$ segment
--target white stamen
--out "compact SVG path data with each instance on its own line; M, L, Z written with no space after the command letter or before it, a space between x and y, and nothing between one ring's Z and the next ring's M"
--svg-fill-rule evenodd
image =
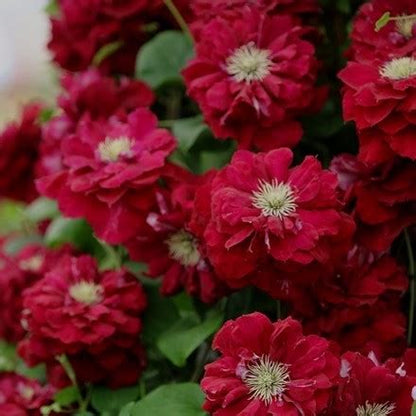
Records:
M200 252L199 252L196 240L192 235L184 230L181 230L171 235L166 241L167 246L168 244L169 252L170 256L181 264L186 267L191 266L196 266L199 262L201 258Z
M229 75L233 76L236 81L240 82L244 81L248 83L255 81L262 81L270 72L270 68L272 64L270 57L270 51L257 48L254 42L248 43L235 50L233 54L226 59L226 70Z
M258 191L253 192L252 196L253 206L262 210L262 214L265 216L274 216L282 219L287 216L291 215L296 211L297 205L295 202L296 198L292 189L288 184L282 182L280 183L275 179L270 183L265 181L261 181L258 187Z
M361 405L357 407L356 412L356 416L387 416L391 414L395 409L395 405L393 404L388 403L380 404L371 404L367 401L365 405Z
M26 271L37 272L41 269L42 266L44 261L44 257L41 255L35 255L27 259L22 260L19 262L19 266L22 270Z
M409 39L413 36L413 27L416 23L416 18L414 15L410 16L405 15L401 15L399 20L398 18L396 21L396 27L397 31L405 37Z
M380 74L384 77L393 80L401 80L410 78L416 75L416 60L412 57L402 57L400 58L395 58L388 62L383 65L380 69Z
M272 361L269 356L264 355L248 366L245 374L243 380L250 390L251 394L251 398L255 398L260 400L269 405L276 397L280 398L290 381L289 367L285 364Z
M104 141L100 142L98 146L98 152L101 160L109 163L118 161L118 160L121 155L128 156L130 155L131 149L135 141L127 137L120 137L116 138L106 137Z
M102 297L103 289L101 285L88 281L82 280L72 285L69 289L69 293L72 298L78 302L86 304L91 305L100 301Z

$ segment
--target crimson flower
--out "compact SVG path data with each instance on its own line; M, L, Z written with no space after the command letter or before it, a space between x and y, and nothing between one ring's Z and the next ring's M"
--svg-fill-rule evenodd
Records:
M188 93L199 105L208 124L219 138L233 138L238 140L240 147L267 150L284 146L292 147L298 143L302 135L302 128L297 118L318 108L322 103L325 92L315 87L318 63L314 55L314 46L303 38L307 30L299 26L296 20L290 15L269 16L253 7L246 6L237 18L230 19L220 16L207 23L201 30L196 45L196 56L183 71Z
M168 189L157 189L156 194L157 205L150 212L146 221L148 225L146 231L139 234L126 243L132 259L146 262L148 266L148 275L152 277L162 276L161 292L165 295L173 295L184 288L191 296L196 296L204 302L211 303L217 300L225 294L224 284L217 277L207 257L201 234L191 228L190 221L193 210L193 202L198 183L197 179L188 174L190 179ZM187 176L184 171L183 176Z
M55 268L45 274L44 278L23 293L24 317L28 335L19 345L19 353L30 366L44 361L53 369L55 357L66 354L74 368L79 369L76 376L82 381L105 382L112 386L122 384L117 380L126 380L131 384L136 381L143 367L144 355L138 339L141 329L141 315L146 305L145 295L136 278L123 270L98 272L95 260L88 256L72 257L66 255ZM128 375L116 374L130 366ZM96 371L85 371L94 367Z
M150 37L147 25L156 21L162 28L175 26L162 0L58 0L59 13L51 18L51 35L48 47L52 54L55 62L64 69L75 72L87 69L91 64L95 64L94 59L102 48L108 45L115 46L115 50L99 63L100 70L106 73L111 73L133 75L137 54L141 45ZM187 16L189 12L189 4L183 0L179 0L178 5L183 15Z
M353 22L351 37L352 43L349 53L350 57L360 62L365 62L370 63L374 61L374 55L388 57L392 55L399 55L404 56L414 51L416 47L416 6L414 0L398 0L393 2L389 0L371 0L362 5ZM392 18L384 27L377 31L376 26L377 21L388 12Z
M150 88L142 82L122 77L118 80L104 76L97 69L90 69L83 72L72 74L68 73L62 76L61 83L63 90L57 101L62 114L55 116L42 126L42 141L40 145L40 154L36 169L36 177L40 177L57 172L62 169L62 163L61 144L65 137L76 132L77 127L81 120L88 118L92 120L103 120L115 115L123 116L141 107L148 107L153 103L154 95Z
M344 236L342 244L349 241L353 227L352 220L340 212L341 206L336 197L335 191L337 183L335 175L322 169L316 158L309 156L298 166L290 168L293 156L289 149L280 149L265 153L256 154L246 151L237 151L231 162L213 178L210 191L199 195L209 208L205 236L209 257L220 277L233 287L240 287L245 284L245 280L265 262L270 260L285 268L310 265L315 262L323 264L329 262L340 233ZM344 234L344 228L350 230Z
M416 384L416 378L408 376L398 369L394 372L386 366L377 362L373 355L368 358L356 353L347 353L342 356L341 363L341 380L335 402L329 414L335 416L341 415L346 416L363 416L367 415L388 416L400 416L409 415L413 401L412 396L412 389Z
M54 390L51 386L42 386L35 380L29 379L14 373L2 373L0 376L0 414L11 416L41 416L41 407L50 404L53 398Z
M39 146L41 139L41 130L38 120L42 107L38 104L31 104L24 107L19 122L10 123L0 134L0 198L9 198L29 202L37 197L37 193L34 184L34 170L35 164L38 158Z
M318 279L307 279L290 302L290 312L298 319L302 320L306 332L320 335L337 342L341 347L343 351L352 350L367 353L372 350L380 357L396 356L401 354L405 345L406 319L401 310L401 299L408 286L408 279L405 269L397 264L394 258L387 254L381 255L370 252L362 247L354 246L343 260L331 270L321 270ZM306 273L307 277L311 272L307 269Z
M32 244L26 246L13 257L2 253L0 257L0 338L10 342L16 342L22 339L25 333L24 329L21 322L21 317L23 306L22 295L23 291L42 278L44 273L56 265L64 254L70 252L70 248L65 246L59 250L49 250L42 246Z
M382 59L375 59L370 63L350 62L338 75L344 83L343 106L345 119L355 122L359 131L360 149L359 156L360 160L371 165L381 164L390 161L396 154L406 158L416 159L416 147L414 143L416 87L416 54L404 55L393 54Z
M300 323L290 318L273 323L265 316L259 313L253 313L225 323L215 337L213 347L221 354L217 360L207 366L201 385L206 397L204 407L212 416L245 415L263 415L270 414L295 416L301 414L307 416L319 414L327 408L333 390L337 383L340 365L339 359L331 350L329 342L315 335L303 336Z
M114 117L105 122L95 122L87 119L79 125L77 132L64 138L62 147L64 170L40 179L38 183L39 190L45 195L58 200L61 211L66 215L72 217L85 217L92 226L97 236L110 243L120 243L136 235L139 230L143 228L148 211L153 204L155 196L154 192L155 186L166 164L166 159L176 146L175 139L166 130L158 129L156 117L147 109L138 109L122 120Z

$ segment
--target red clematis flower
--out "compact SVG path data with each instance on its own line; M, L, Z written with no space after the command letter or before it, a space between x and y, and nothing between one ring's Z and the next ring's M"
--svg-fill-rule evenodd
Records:
M117 381L124 378L115 374L128 367L127 362L132 360L131 370L134 374L129 373L128 380L137 379L143 367L144 355L138 339L141 329L141 315L146 305L145 295L136 278L123 270L98 272L95 260L88 256L75 257L67 256L60 261L58 266L47 273L44 278L25 291L23 296L24 314L28 335L19 345L19 352L29 365L34 365L40 362L46 362L53 367L56 356L66 354L75 368L79 368L78 377L81 381L105 382L111 385L120 385ZM85 371L84 362L89 362L89 368L99 367L101 371Z
M51 386L41 386L38 381L30 379L14 373L2 373L0 376L0 414L11 416L41 416L41 407L52 403L53 395L55 391Z
M37 194L34 184L34 170L35 164L38 159L39 147L41 139L41 129L38 122L38 118L41 112L41 106L38 104L31 104L24 107L22 113L20 121L15 123L10 123L0 134L0 198L9 198L29 202L36 198Z
M400 55L404 56L414 51L416 47L416 3L412 0L398 0L394 2L387 0L372 0L362 5L353 22L351 37L352 43L349 53L352 59L362 62L373 63L375 55L387 57ZM391 18L387 24L377 32L376 27L376 22L386 13L390 13Z
M340 72L339 76L344 83L343 107L345 119L354 121L359 129L360 148L359 159L367 164L374 165L385 163L394 158L395 154L416 160L416 148L414 140L415 122L416 82L416 54L405 56L395 54L382 59L375 59L370 63L351 62Z
M51 36L48 47L52 54L54 61L64 69L75 72L86 69L92 64L96 63L94 59L102 48L110 45L116 49L99 63L100 70L106 73L111 73L133 75L137 54L141 45L150 37L147 25L156 22L163 27L170 27L175 26L162 0L128 0L124 1L112 0L58 0L59 14L51 17ZM189 13L189 3L182 0L177 4L183 15L187 17Z
M326 337L337 342L344 351L351 350L363 352L375 351L379 357L397 356L401 354L405 345L406 319L401 310L401 298L407 289L408 281L404 268L398 265L394 258L386 254L382 256L369 252L365 248L354 246L343 261L330 273L321 273L320 278L308 284L303 284L303 291L298 292L298 296L291 299L291 313L297 318L303 321L305 331Z
M158 188L156 195L157 205L149 214L146 221L148 226L145 232L138 235L127 243L127 247L131 256L134 260L147 262L148 266L148 275L152 277L162 276L161 292L165 295L173 295L184 288L191 296L196 296L204 302L211 303L217 300L225 294L225 284L219 280L206 256L206 250L200 233L190 227L190 221L193 210L193 201L199 180L184 172L182 176L190 176L188 180L167 190Z
M264 262L272 261L278 265L286 268L310 265L315 262L322 264L329 263L340 233L344 236L342 245L350 240L353 229L352 220L340 212L341 206L336 197L335 191L337 183L335 175L322 169L316 158L308 156L301 165L291 168L293 154L289 149L279 149L266 153L256 154L246 151L237 151L230 164L217 174L212 181L208 195L200 196L210 208L205 235L209 257L220 277L233 287L240 287L245 284L248 277L258 270ZM350 231L344 233L345 227Z
M333 388L337 384L340 365L339 359L331 350L329 342L315 335L303 336L300 323L290 318L273 323L265 316L259 313L253 313L225 323L214 339L213 346L222 355L216 361L206 366L205 375L201 382L201 386L206 395L204 407L212 416L281 414L295 416L301 414L307 416L319 414L327 408Z
M212 20L203 27L196 43L196 56L183 71L189 96L197 101L208 124L219 138L237 138L240 147L267 150L284 146L292 147L297 144L302 135L302 127L296 118L318 108L322 103L325 92L315 87L318 63L314 55L314 46L303 38L307 30L299 26L294 18L289 15L268 16L255 8L246 6L241 12L239 18L229 19L220 16Z
M10 342L16 342L22 339L25 333L21 320L21 315L23 307L22 293L26 289L42 278L45 272L56 265L64 254L72 250L68 247L64 246L62 249L53 251L39 245L27 245L18 253L13 257L3 254L0 255L0 338Z
M62 166L61 142L69 135L75 133L80 120L87 118L94 120L103 120L115 115L123 116L141 107L148 107L153 103L154 95L150 88L142 82L122 77L117 81L110 77L102 76L97 69L90 69L86 71L74 74L65 74L60 81L64 91L58 98L58 105L63 113L54 117L42 126L42 141L40 145L40 154L36 169L36 177L40 177L60 171Z
M72 217L84 217L89 221L98 237L110 243L120 243L136 235L144 226L146 216L155 199L155 186L166 164L166 159L176 146L175 139L166 130L158 129L156 117L147 109L138 109L127 116L126 121L111 117L106 123L85 120L80 125L75 135L65 136L62 146L64 169L58 173L42 178L38 182L39 190L45 195L58 200L61 211L66 215Z
M416 383L416 379L393 371L386 366L379 363L373 358L371 359L363 356L357 353L345 353L341 360L342 365L341 370L341 380L335 402L329 414L335 416L341 415L350 416L380 415L383 416L402 416L410 414L411 407L413 402L412 395L412 388Z

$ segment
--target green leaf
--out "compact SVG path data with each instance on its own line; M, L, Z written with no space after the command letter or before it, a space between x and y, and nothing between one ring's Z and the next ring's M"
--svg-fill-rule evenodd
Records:
M59 14L60 10L58 2L58 0L49 0L48 4L45 6L44 11L50 16L56 16Z
M54 396L54 401L60 405L61 406L68 406L75 402L77 402L80 398L80 393L77 387L75 386L69 386L57 392Z
M159 285L155 282L149 282L144 286L147 294L148 305L143 318L143 340L148 345L152 345L160 335L168 330L180 318L176 307L171 298L162 297L159 292Z
M187 62L193 55L193 48L192 41L180 31L164 31L156 36L142 47L138 55L136 65L136 76L146 82L154 88L158 88L167 83L182 83L182 79L180 72Z
M13 371L16 367L18 360L16 353L15 346L14 346L3 341L0 341L0 372L7 371Z
M110 56L118 50L123 46L123 42L121 41L115 41L105 45L98 50L92 60L93 65L98 66L108 57Z
M24 204L15 201L9 200L2 200L0 203L0 236L4 235L3 236L15 231L22 231L25 227Z
M206 124L203 121L202 114L194 117L183 119L176 120L173 124L172 129L173 134L177 137L180 150L186 153L190 150L200 136L207 128Z
M223 320L223 313L218 309L212 309L207 314L206 318L202 323L198 321L197 316L189 314L178 321L159 337L156 342L159 349L175 366L182 367L186 364L187 359L200 345L204 341L211 335L218 330Z
M350 0L337 0L336 6L337 4L337 9L343 13L347 14L351 13L351 9Z
M59 212L56 201L44 197L40 197L34 201L28 206L26 208L25 212L25 216L31 221L35 223L50 219L55 218L59 216Z
M92 392L91 399L91 403L94 408L101 414L105 412L112 414L113 412L117 412L123 407L129 403L136 400L139 396L139 387L137 386L129 387L116 390L112 390L105 387L99 386L94 386Z
M411 416L416 416L416 402L414 402L411 410Z
M391 14L390 12L386 12L376 21L375 26L375 31L377 32L381 30L382 28L388 24L390 20Z
M43 241L41 236L36 234L29 235L18 235L15 237L7 239L4 250L6 253L12 255L18 253L22 249L29 244L42 244Z
M126 416L204 416L208 415L202 409L202 405L204 397L198 384L192 383L184 383L182 384L174 384L162 386L153 391L144 398L133 405L128 404L119 415Z
M210 151L205 151L201 152L200 157L200 169L201 173L205 172L211 169L219 169L229 162L232 156L234 149L230 148L230 149L221 150L221 151L216 150Z
M82 219L71 219L62 217L58 217L52 221L46 231L44 239L46 244L52 247L58 247L66 243L70 243L82 251L93 253L98 251L102 253L102 248L96 239L94 238L91 227Z

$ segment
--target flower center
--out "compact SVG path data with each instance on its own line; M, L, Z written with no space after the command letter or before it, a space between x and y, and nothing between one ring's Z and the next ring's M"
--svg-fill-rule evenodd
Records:
M102 297L103 288L99 285L92 282L86 281L81 281L76 283L70 287L69 292L70 296L75 300L80 303L86 304L87 305L91 305L100 301Z
M381 404L371 404L367 401L364 405L360 405L356 410L356 416L387 416L391 414L395 409L395 405L387 403Z
M169 249L169 253L172 258L177 261L184 266L193 266L197 265L201 258L196 242L195 238L189 233L184 230L180 230L169 237L166 241Z
M268 355L264 355L254 363L248 366L247 371L243 379L244 382L248 387L251 393L251 398L256 398L268 404L272 402L275 397L282 395L290 381L289 367L285 364L278 362L273 362Z
M22 260L19 262L19 266L22 270L27 271L34 272L38 272L41 268L43 264L44 260L43 256L39 255L35 255L27 259Z
M227 58L226 63L226 70L228 74L234 77L237 82L241 82L244 81L248 83L252 81L262 81L270 72L270 68L272 64L270 57L270 51L257 48L253 41L247 44L242 46L234 51L233 55Z
M396 21L396 27L397 31L405 37L409 39L413 36L413 27L416 23L416 18L413 14L412 16L403 15L399 17L401 18L397 20Z
M106 137L104 141L100 142L98 146L98 152L100 157L102 161L107 162L116 162L121 155L129 155L134 142L133 140L127 137L120 137L116 138Z
M412 77L416 75L416 60L412 57L402 57L400 58L395 58L388 62L383 65L380 69L380 73L383 77L388 78L394 80L399 80L406 79Z
M33 397L35 393L34 389L24 384L19 384L17 387L19 394L22 398L28 401L32 400Z
M296 211L297 205L295 202L296 198L292 189L287 183L280 183L275 179L270 183L265 181L261 181L257 191L253 192L252 196L253 206L257 208L261 209L263 216L272 216L277 217L280 219L292 214Z

